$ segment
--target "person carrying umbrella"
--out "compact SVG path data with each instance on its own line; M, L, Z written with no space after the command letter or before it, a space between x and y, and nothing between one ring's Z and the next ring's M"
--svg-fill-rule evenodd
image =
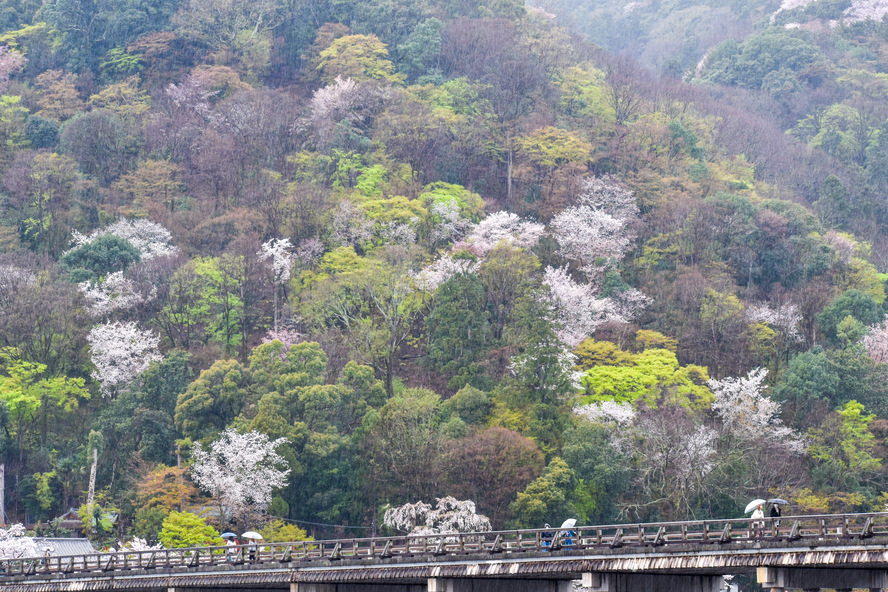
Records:
M764 520L763 504L759 504L753 512L751 518L753 521L753 527L755 534L756 539L762 537L762 530L764 526Z

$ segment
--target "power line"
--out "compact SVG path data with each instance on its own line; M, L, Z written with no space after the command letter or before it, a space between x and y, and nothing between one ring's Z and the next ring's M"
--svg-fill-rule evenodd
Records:
M366 530L372 530L372 527L335 524L330 524L299 520L285 518L277 516L269 515L273 518L277 518L286 522L316 526L339 528L361 529Z

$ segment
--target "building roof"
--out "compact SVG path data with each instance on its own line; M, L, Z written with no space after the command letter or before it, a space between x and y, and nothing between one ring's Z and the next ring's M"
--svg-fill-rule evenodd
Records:
M97 553L90 542L84 538L64 538L34 537L35 544L42 553L48 546L51 556L62 556L92 554Z

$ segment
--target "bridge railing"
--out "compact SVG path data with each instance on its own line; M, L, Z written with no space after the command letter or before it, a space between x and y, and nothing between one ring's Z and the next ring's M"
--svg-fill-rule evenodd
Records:
M734 542L794 540L865 539L875 536L888 536L888 513L793 516L755 521L748 518L657 523L581 526L566 530L558 528L492 531L481 533L435 534L358 539L345 539L135 551L0 560L0 575L41 576L48 574L96 573L125 571L232 565L240 566L354 558L485 553L561 552L570 553L621 547L696 545L717 545Z

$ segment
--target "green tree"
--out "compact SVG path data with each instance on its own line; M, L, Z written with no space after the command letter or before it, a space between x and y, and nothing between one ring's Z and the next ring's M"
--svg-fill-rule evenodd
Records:
M562 458L556 456L549 463L542 475L530 483L524 490L517 493L516 499L511 508L515 516L516 527L527 528L538 528L553 516L575 516L575 509L569 500L570 494L576 486L576 475Z
M165 548L182 548L202 546L220 545L224 543L219 536L219 532L214 528L206 523L205 519L193 514L186 512L173 511L163 520L162 527L158 537Z
M194 440L208 440L213 438L226 428L244 409L250 398L250 372L235 360L219 360L206 370L179 395L175 410L175 423L182 434Z
M348 35L335 39L329 46L319 53L319 62L317 67L323 74L324 83L331 84L337 77L350 78L359 81L371 79L380 79L400 84L404 79L404 75L395 72L394 64L388 59L389 54L385 44L380 41L375 35Z
M837 344L839 340L838 333L839 324L849 315L867 327L881 322L884 315L882 308L872 297L854 288L846 291L834 300L816 316L817 322L823 336L829 343Z
M809 450L810 455L817 463L817 467L813 472L814 477L824 486L846 491L852 491L871 484L872 480L881 467L881 459L875 455L876 438L868 429L875 417L874 415L865 415L863 405L854 400L850 400L838 410L833 420L827 420L821 428L812 429L810 433L812 440Z
M109 274L120 271L126 271L129 266L140 261L140 252L128 241L115 235L107 234L100 236L89 242L84 244L65 254L60 261L68 270L71 281L76 282L102 280Z
M90 393L84 387L84 379L64 376L46 376L46 364L34 363L21 359L18 351L10 348L0 349L0 399L5 404L15 435L18 454L17 478L21 476L24 458L24 437L39 421L45 425L54 413L70 413L77 409L81 400L89 399ZM43 429L41 439L42 446L46 446L48 433Z
M609 428L602 425L583 422L565 433L563 452L565 462L573 470L577 480L577 486L571 494L570 498L577 510L577 518L584 523L614 523L620 519L618 503L622 496L630 490L631 482L631 472L629 459L619 450L611 444Z
M476 274L458 274L438 287L425 320L429 336L428 351L429 361L435 369L451 377L447 388L456 389L469 385L483 388L490 385L484 379L483 355L489 344L488 312L485 307L483 283Z

